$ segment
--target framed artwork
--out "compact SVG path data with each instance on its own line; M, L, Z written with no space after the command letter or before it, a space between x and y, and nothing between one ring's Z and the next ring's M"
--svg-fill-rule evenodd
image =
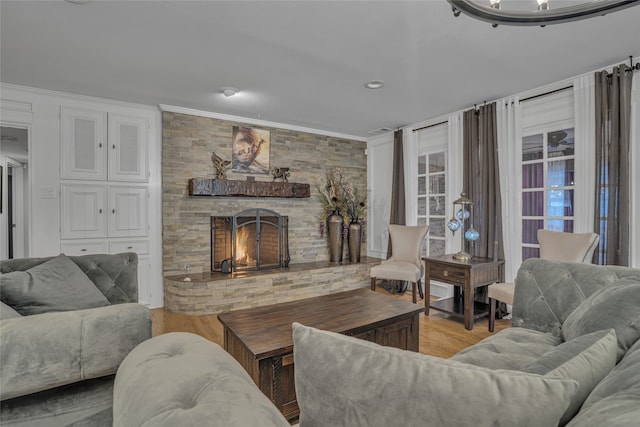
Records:
M261 129L233 126L232 131L232 172L246 173L269 174L270 145L270 131Z

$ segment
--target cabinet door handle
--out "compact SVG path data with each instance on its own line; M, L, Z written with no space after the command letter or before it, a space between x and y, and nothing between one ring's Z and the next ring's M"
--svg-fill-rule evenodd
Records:
M99 210L99 214L102 214L103 209L102 211L101 207Z
M102 148L102 143L99 143L98 146L100 148Z
M114 145L113 143L112 148L115 149L116 147L115 143Z
M112 209L112 213L115 214L116 210L115 212L115 209Z
M133 246L128 246L127 249L133 249Z
M88 249L85 248L81 249L81 252L86 252L87 250Z

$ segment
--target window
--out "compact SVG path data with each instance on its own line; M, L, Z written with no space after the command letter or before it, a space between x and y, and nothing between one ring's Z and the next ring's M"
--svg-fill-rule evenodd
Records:
M423 256L440 256L445 254L446 194L446 153L442 150L422 154L418 156L418 182L417 221L418 225L429 224L429 230L426 243L423 248Z
M546 129L524 136L522 140L522 260L534 257L539 257L539 246L537 240L537 230L543 228L555 231L573 232L574 224L574 128L568 128L556 128Z

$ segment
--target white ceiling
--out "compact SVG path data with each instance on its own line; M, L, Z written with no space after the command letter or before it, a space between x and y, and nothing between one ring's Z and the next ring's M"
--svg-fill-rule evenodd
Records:
M0 74L1 82L151 105L164 104L307 127L361 137L372 136L367 132L382 127L396 128L545 85L640 56L640 6L588 20L544 27L493 27L466 16L454 17L446 0L416 1L93 1L78 5L60 0L40 1L5 1L0 1ZM242 91L237 97L225 98L218 89L230 85ZM378 90L364 89L364 82L374 79L385 80L385 86Z

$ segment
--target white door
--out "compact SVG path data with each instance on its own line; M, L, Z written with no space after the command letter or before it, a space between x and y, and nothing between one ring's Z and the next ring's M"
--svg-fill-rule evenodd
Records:
M65 184L61 184L62 202L62 207L61 211L62 225L61 235L62 239L107 237L107 232L106 209L107 203L106 194L106 186L97 184L93 185L89 184Z
M122 185L122 186L109 186L109 237L145 236L148 234L148 215L147 211L148 201L148 190L146 186L132 186Z
M73 109L61 107L61 177L67 179L78 179L105 180L107 175L105 153L107 141L107 116L106 112Z
M108 158L109 180L122 181L132 181L145 182L148 180L147 139L147 122L145 119L114 114L109 114L108 118L109 122L109 154Z

